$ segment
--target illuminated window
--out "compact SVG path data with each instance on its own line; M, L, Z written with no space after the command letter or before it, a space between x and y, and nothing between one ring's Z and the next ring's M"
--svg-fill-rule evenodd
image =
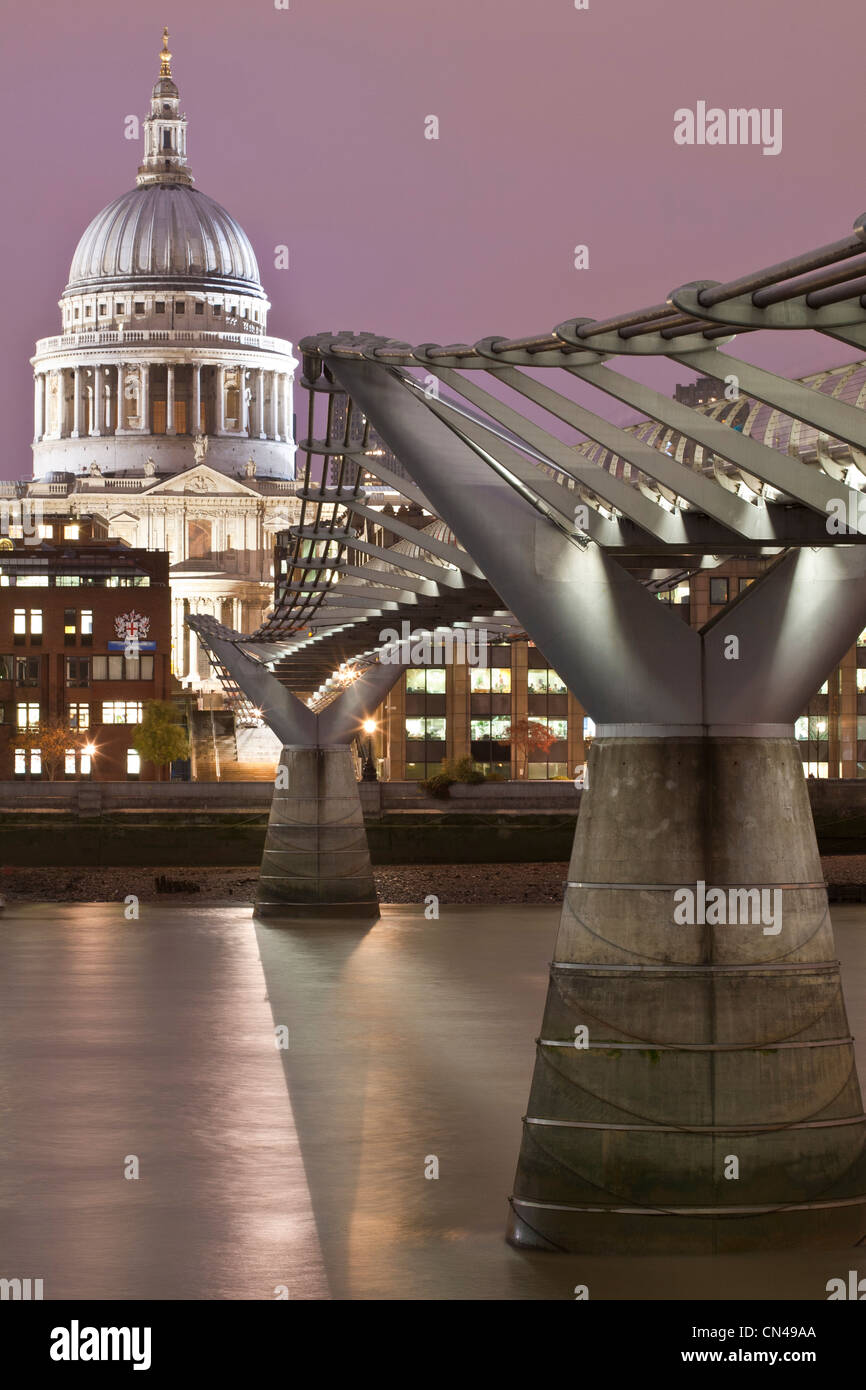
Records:
M14 752L14 773L16 777L25 777L29 769L30 776L35 777L42 776L41 749L33 749L27 750L16 748Z
M77 610L73 609L66 609L64 612L64 644L67 646L75 646L77 638Z
M140 754L133 748L127 749L127 777L138 777L140 774Z
M83 730L89 728L90 722L90 706L86 703L73 703L68 706L68 720L70 729Z
M64 524L63 533L63 538L67 540L78 540L80 537L80 525L76 523Z
M23 702L17 704L17 724L19 729L28 729L37 726L40 720L40 706L38 702Z
M141 702L121 701L102 702L102 716L101 723L106 724L130 724L141 723L143 715Z

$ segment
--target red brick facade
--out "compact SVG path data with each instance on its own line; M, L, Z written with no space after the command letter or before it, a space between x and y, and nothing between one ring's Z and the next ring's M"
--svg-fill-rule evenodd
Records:
M88 776L94 781L167 778L168 771L137 760L131 744L146 701L168 699L170 688L170 596L167 553L132 549L117 540L94 539L95 527L89 537L71 544L61 537L33 545L15 541L0 550L0 780L50 776L39 755L19 747L18 729L59 716L86 738L89 752L77 748L56 774L60 778ZM129 616L140 647L123 646L129 631Z

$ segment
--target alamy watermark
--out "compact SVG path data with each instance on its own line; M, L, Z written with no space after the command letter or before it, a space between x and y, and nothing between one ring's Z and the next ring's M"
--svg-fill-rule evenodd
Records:
M734 108L726 109L710 107L701 99L695 109L679 108L674 113L674 142L679 145L761 145L763 155L776 156L782 151L782 108Z
M12 539L19 539L30 545L38 544L42 538L42 528L44 521L44 512L42 499L0 499L0 536Z
M490 665L488 635L486 628L466 628L427 630L412 630L408 621L403 619L400 632L393 628L387 628L380 631L378 640L384 644L379 653L380 663L384 665L410 663L417 665L462 665L482 667Z
M673 921L677 925L763 925L763 935L778 935L782 927L782 892L781 888L757 887L707 887L705 881L699 880L694 886L675 889Z

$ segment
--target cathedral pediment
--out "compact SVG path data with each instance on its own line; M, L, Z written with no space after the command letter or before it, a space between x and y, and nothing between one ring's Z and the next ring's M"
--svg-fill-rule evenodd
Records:
M188 495L219 494L223 496L239 496L259 498L260 492L245 485L242 481L229 477L206 464L199 464L179 474L171 476L148 490L148 496L152 497L159 493L178 495Z

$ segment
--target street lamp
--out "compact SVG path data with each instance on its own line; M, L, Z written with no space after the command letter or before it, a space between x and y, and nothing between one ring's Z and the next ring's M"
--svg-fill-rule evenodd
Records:
M363 722L362 729L368 736L367 751L362 770L362 782L377 782L378 778L372 754L372 735L376 732L377 726L376 722L370 718Z

